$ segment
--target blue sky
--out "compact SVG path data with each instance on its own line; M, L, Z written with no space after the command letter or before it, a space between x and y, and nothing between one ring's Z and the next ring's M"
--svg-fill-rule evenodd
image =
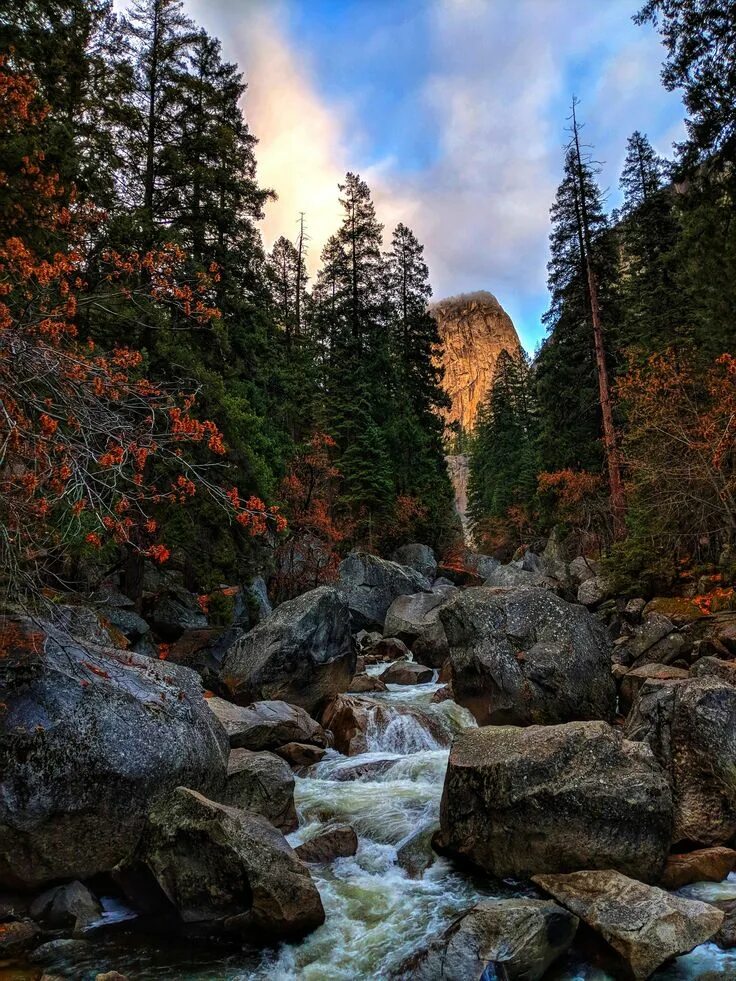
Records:
M348 168L359 172L369 182L388 233L400 219L412 226L425 245L435 297L478 289L492 290L512 316L525 346L532 351L544 333L539 320L547 305L546 280L548 213L560 175L568 105L573 91L581 99L586 138L595 146L611 208L619 202L617 184L627 136L636 128L645 132L664 155L682 135L682 108L678 95L665 92L658 80L663 51L655 31L632 24L638 0L184 0L189 14L223 41L225 56L240 63L249 85L243 108L257 138L260 179L279 194L262 227L267 246L279 234L293 235L298 212L304 209L312 238L310 267L316 269L322 244L339 221L336 183Z

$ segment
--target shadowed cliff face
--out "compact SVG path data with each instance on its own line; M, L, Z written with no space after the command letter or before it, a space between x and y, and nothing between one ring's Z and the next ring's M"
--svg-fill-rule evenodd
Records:
M452 407L446 414L447 423L459 422L466 431L472 428L479 405L492 383L497 359L503 349L515 354L520 348L518 336L510 318L493 295L485 290L442 299L432 305L431 311L437 321L444 348L443 364L445 368L444 387L452 401Z

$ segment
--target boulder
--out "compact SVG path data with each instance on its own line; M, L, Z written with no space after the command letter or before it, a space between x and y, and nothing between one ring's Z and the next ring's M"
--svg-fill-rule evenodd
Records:
M323 747L327 746L327 737L323 729L305 710L282 701L261 701L245 707L235 705L223 699L212 697L206 700L209 707L225 729L232 748L243 748L253 750L273 750L288 743L297 742Z
M736 947L736 900L731 899L723 901L714 901L713 905L724 913L724 919L722 924L717 933L714 935L713 940L723 949L729 950Z
M197 597L182 587L171 585L162 593L158 595L148 615L149 620L157 634L166 642L172 642L176 640L188 629L199 629L206 628L208 624L207 618L201 608Z
M494 571L500 567L501 563L498 559L484 554L469 551L465 553L463 561L465 566L474 572L483 580L491 576Z
M536 875L532 880L603 937L620 956L635 979L647 979L661 965L673 957L686 953L711 938L721 926L724 914L708 904L672 895L659 888L644 884L612 870L599 871L585 871L564 875Z
M596 607L613 595L613 589L612 582L606 577L597 575L582 582L579 587L577 593L577 599L578 603L590 607Z
M276 754L292 766L298 768L311 766L319 762L324 758L326 751L324 748L297 742L290 742L274 750Z
M522 587L537 587L547 589L552 589L554 584L544 573L536 571L529 571L516 564L512 563L508 565L500 565L489 574L484 580L484 586L493 588L514 589Z
M692 600L682 597L656 597L648 602L643 612L645 618L654 613L660 614L672 621L675 626L680 627L688 625L704 617L704 613Z
M346 690L355 672L356 654L351 635L350 614L347 605L336 588L322 586L281 604L274 612L233 644L225 655L221 670L221 679L233 701L243 704L261 700L283 700L312 712L319 710L335 695Z
M108 623L119 631L133 644L150 633L150 625L133 610L122 606L102 606L98 611L104 622Z
M352 764L342 764L332 772L331 779L340 782L350 782L356 780L372 780L386 773L400 761L396 757L383 759L374 759L360 763Z
M638 667L648 663L666 663L670 660L675 660L679 653L677 642L673 645L670 639L679 639L676 628L670 620L660 614L651 614L641 625L635 628L632 634L623 638L616 646L614 659L619 663Z
M230 752L225 789L220 795L221 803L246 810L264 817L285 834L293 831L299 826L294 801L294 778L288 764L278 756L266 751L256 752L245 749L235 749Z
M704 845L725 844L736 832L736 687L715 678L704 677L677 681L647 681L641 688L627 719L625 731L627 738L647 743L671 781L674 803L674 842L687 841Z
M431 590L431 584L427 578L413 569L361 552L352 552L340 563L339 584L350 610L354 630L382 630L388 609L397 596Z
M688 671L684 669L662 664L650 663L627 671L621 679L619 691L619 712L625 716L629 711L642 685L648 680L676 680L688 677Z
M29 947L36 941L40 932L38 926L31 920L25 919L0 924L0 962L6 958L16 956Z
M642 598L633 598L628 601L624 608L624 615L626 619L632 623L640 623L644 610L646 607L646 600Z
M408 981L478 981L482 978L502 977L514 981L539 981L553 962L569 948L577 929L579 918L554 902L523 897L511 899L489 899L481 902L461 915L434 941L425 949L412 956L400 966L393 976ZM504 974L493 972L494 967L502 967Z
M151 814L148 828L137 857L152 875L185 925L206 927L207 931L230 933L262 940L301 936L324 923L324 912L319 895L309 873L280 832L262 817L209 800L194 791L180 787L160 802Z
M610 672L610 643L606 631L589 612L580 606L568 603L550 592L538 589L524 589L502 592L486 588L476 588L465 591L440 610L440 617L449 642L453 692L456 701L470 710L480 724L553 724L579 719L613 719L615 707L615 685Z
M698 678L713 677L736 686L736 661L725 661L715 657L706 656L701 658L690 667L690 676Z
M599 575L600 569L600 563L595 560L582 556L577 556L568 564L568 572L569 576L578 587L587 581Z
M395 551L392 557L393 561L405 567L411 568L430 581L435 580L437 573L437 561L434 551L427 545L413 543L402 546Z
M378 677L364 673L355 676L350 685L348 690L352 693L363 693L383 691L387 691L387 685Z
M675 890L692 883L706 881L719 882L726 878L736 866L736 850L724 847L712 847L679 854L673 854L668 857L660 884L664 889Z
M387 662L399 660L409 660L411 657L411 653L404 641L395 637L385 637L371 644L364 649L364 661L368 664Z
M428 683L432 681L434 676L434 669L412 662L398 662L385 669L379 678L386 684L411 685Z
M398 637L410 646L415 656L425 663L433 667L440 667L449 655L449 648L445 631L439 616L440 610L460 592L457 588L450 586L428 593L420 593L398 597L391 605L387 613L384 630L387 635Z
M88 941L80 939L55 939L42 944L34 949L27 957L28 961L39 964L64 962L65 975L70 967L75 967L78 962L87 959L94 949ZM82 974L79 970L76 975Z
M417 708L402 707L400 711L392 705L360 696L340 695L327 708L322 718L322 725L333 733L335 749L347 756L353 756L375 750L405 754L427 749L436 749L448 746L451 738L437 719Z
M296 847L295 852L300 859L307 863L329 863L338 858L349 857L355 855L358 849L358 837L354 829L349 824L336 824L322 830Z
M102 916L102 906L89 889L81 882L75 881L63 886L58 886L44 892L33 901L29 910L30 914L34 919L54 928L73 927L75 935L79 933Z
M0 626L9 658L19 663L3 693L4 710L0 715L0 886L32 889L65 879L85 879L112 868L136 846L152 803L182 783L216 795L224 785L228 752L227 735L207 707L198 676L187 669L125 651L84 647L49 625L22 619L5 620Z
M436 704L444 701L453 700L453 694L451 686L447 685L444 685L435 691L430 699L431 703Z
M462 731L453 742L443 788L438 847L451 854L464 857L496 877L526 877L537 872L562 872L601 868L615 869L657 882L668 854L672 822L672 800L667 780L651 753L640 745L623 740L619 732L603 722L574 722L563 725L525 728L494 726Z
M433 838L439 830L439 824L435 821L413 832L397 849L397 864L413 878L421 877L426 869L432 866L436 857L432 844Z

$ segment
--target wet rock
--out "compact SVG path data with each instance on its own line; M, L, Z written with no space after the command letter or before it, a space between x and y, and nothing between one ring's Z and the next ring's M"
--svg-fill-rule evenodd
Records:
M144 826L146 813L158 797L185 783L215 795L224 785L228 751L226 734L208 709L198 676L186 669L124 651L84 648L52 628L21 619L5 622L5 629L15 631L17 651L25 646L27 671L14 673L14 681L2 692L6 708L0 715L0 887L35 889L59 880L84 879L111 868L133 850Z
M597 575L582 582L579 587L577 593L577 599L578 603L592 608L597 606L613 595L613 591L612 582L606 577Z
M422 593L398 597L391 605L386 616L385 633L399 638L411 646L416 658L433 667L439 667L449 656L449 648L445 631L439 616L440 611L459 591L454 587L445 587L430 593Z
M728 900L724 901L714 901L713 905L724 913L724 920L718 932L714 935L713 940L723 949L733 949L736 945L736 900Z
M206 628L208 624L206 616L199 605L198 598L183 587L170 585L166 591L158 597L152 608L148 617L157 634L166 642L172 642L176 640L183 634L185 630Z
M559 872L601 868L616 869L649 881L658 881L669 849L672 820L672 801L668 783L652 754L640 745L623 740L619 732L603 722L574 722L563 725L525 728L493 726L462 731L453 741L441 802L441 833L436 842L443 851L467 858L492 875L522 877L541 872Z
M379 776L384 774L394 767L400 761L396 758L386 759L370 760L362 763L350 765L344 765L333 771L332 778L339 782L347 782L366 779L371 780Z
M432 846L432 841L435 835L439 830L439 825L436 821L413 833L397 850L397 864L413 877L418 878L429 868L434 864L436 856Z
M335 695L346 690L355 672L356 652L352 641L349 609L338 590L323 585L280 605L273 613L234 643L225 655L221 671L221 679L233 701L243 704L261 700L283 700L312 712L319 710Z
M726 878L736 866L736 850L724 847L713 847L668 856L660 884L664 889L675 890L692 883L706 881L719 882Z
M102 913L102 906L90 890L81 882L75 881L66 885L55 887L46 891L34 900L29 911L32 917L54 928L73 927L75 933L80 933L93 922L99 919Z
M393 977L415 981L436 981L441 978L450 981L478 981L481 977L485 978L488 967L500 967L504 973L500 976L514 981L539 981L551 966L570 946L577 930L579 918L554 902L525 898L484 900L460 916L426 949L411 957L399 968ZM490 977L499 976L491 972Z
M288 743L297 742L323 747L327 746L327 737L322 727L303 709L278 700L256 702L248 706L238 706L218 697L210 697L206 702L226 731L232 748L243 748L253 750L274 750Z
M153 810L139 856L186 924L205 926L210 930L258 938L287 938L305 934L324 923L324 912L319 895L309 873L280 832L260 816L210 801L196 792L180 787Z
M93 949L92 945L87 941L79 939L56 939L45 943L34 949L27 957L28 961L35 964L57 963L63 961L71 965L88 957Z
M431 698L431 703L438 703L453 699L453 694L451 686L447 685L444 685L433 694Z
M402 707L400 711L388 704L360 696L340 695L327 707L322 718L322 725L333 733L335 749L347 756L354 756L379 747L386 752L409 753L448 745L449 737L436 719L418 709Z
M352 552L340 564L339 584L349 607L354 629L382 630L388 609L398 596L432 590L428 579L413 569L361 552Z
M317 746L296 742L290 742L274 750L274 752L292 766L298 768L311 766L319 762L324 758L326 750Z
M361 693L387 691L387 685L378 677L364 673L354 677L349 687L350 693Z
M736 688L718 679L705 677L678 681L648 681L642 686L627 719L625 731L627 738L643 742L650 747L666 773L673 788L674 810L673 842L688 841L705 845L725 844L736 832Z
M398 564L412 569L431 581L435 579L437 574L437 561L434 551L427 545L413 543L402 546L393 553L392 560Z
M717 932L724 918L722 912L707 904L671 895L663 890L634 880L614 871L583 871L566 875L536 875L532 880L602 936L623 959L635 979L646 979L662 964L671 958L686 953L709 939Z
M32 920L26 919L24 920L0 923L0 960L9 957L17 955L31 946L39 934L39 928Z
M401 662L393 664L382 673L380 677L385 684L412 685L427 683L432 682L434 675L433 669L413 662Z
M615 685L610 672L610 643L606 631L587 610L540 589L523 589L503 592L480 588L465 591L439 612L449 643L454 699L472 712L479 724L551 724L578 719L613 719L615 704Z
M619 692L619 711L624 715L628 713L642 685L648 680L676 680L688 677L688 671L684 669L662 664L651 663L628 671L622 676Z
M350 857L356 854L358 847L358 838L354 829L349 824L337 824L326 828L296 847L295 851L298 857L303 861L311 864L331 862L338 858Z
M400 660L410 660L411 656L411 652L403 641L395 637L386 637L379 640L364 649L365 662L370 664Z
M220 796L221 803L246 810L264 817L285 834L293 831L299 826L294 801L294 778L288 764L278 756L266 751L256 752L245 749L235 749L230 752L225 789Z

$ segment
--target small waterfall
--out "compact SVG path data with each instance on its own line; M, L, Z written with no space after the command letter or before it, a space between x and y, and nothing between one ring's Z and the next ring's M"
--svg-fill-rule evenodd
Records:
M400 755L405 755L446 748L449 744L449 737L429 715L425 716L417 710L402 712L392 706L378 705L369 712L369 723L366 733L367 748L369 752L381 752Z

